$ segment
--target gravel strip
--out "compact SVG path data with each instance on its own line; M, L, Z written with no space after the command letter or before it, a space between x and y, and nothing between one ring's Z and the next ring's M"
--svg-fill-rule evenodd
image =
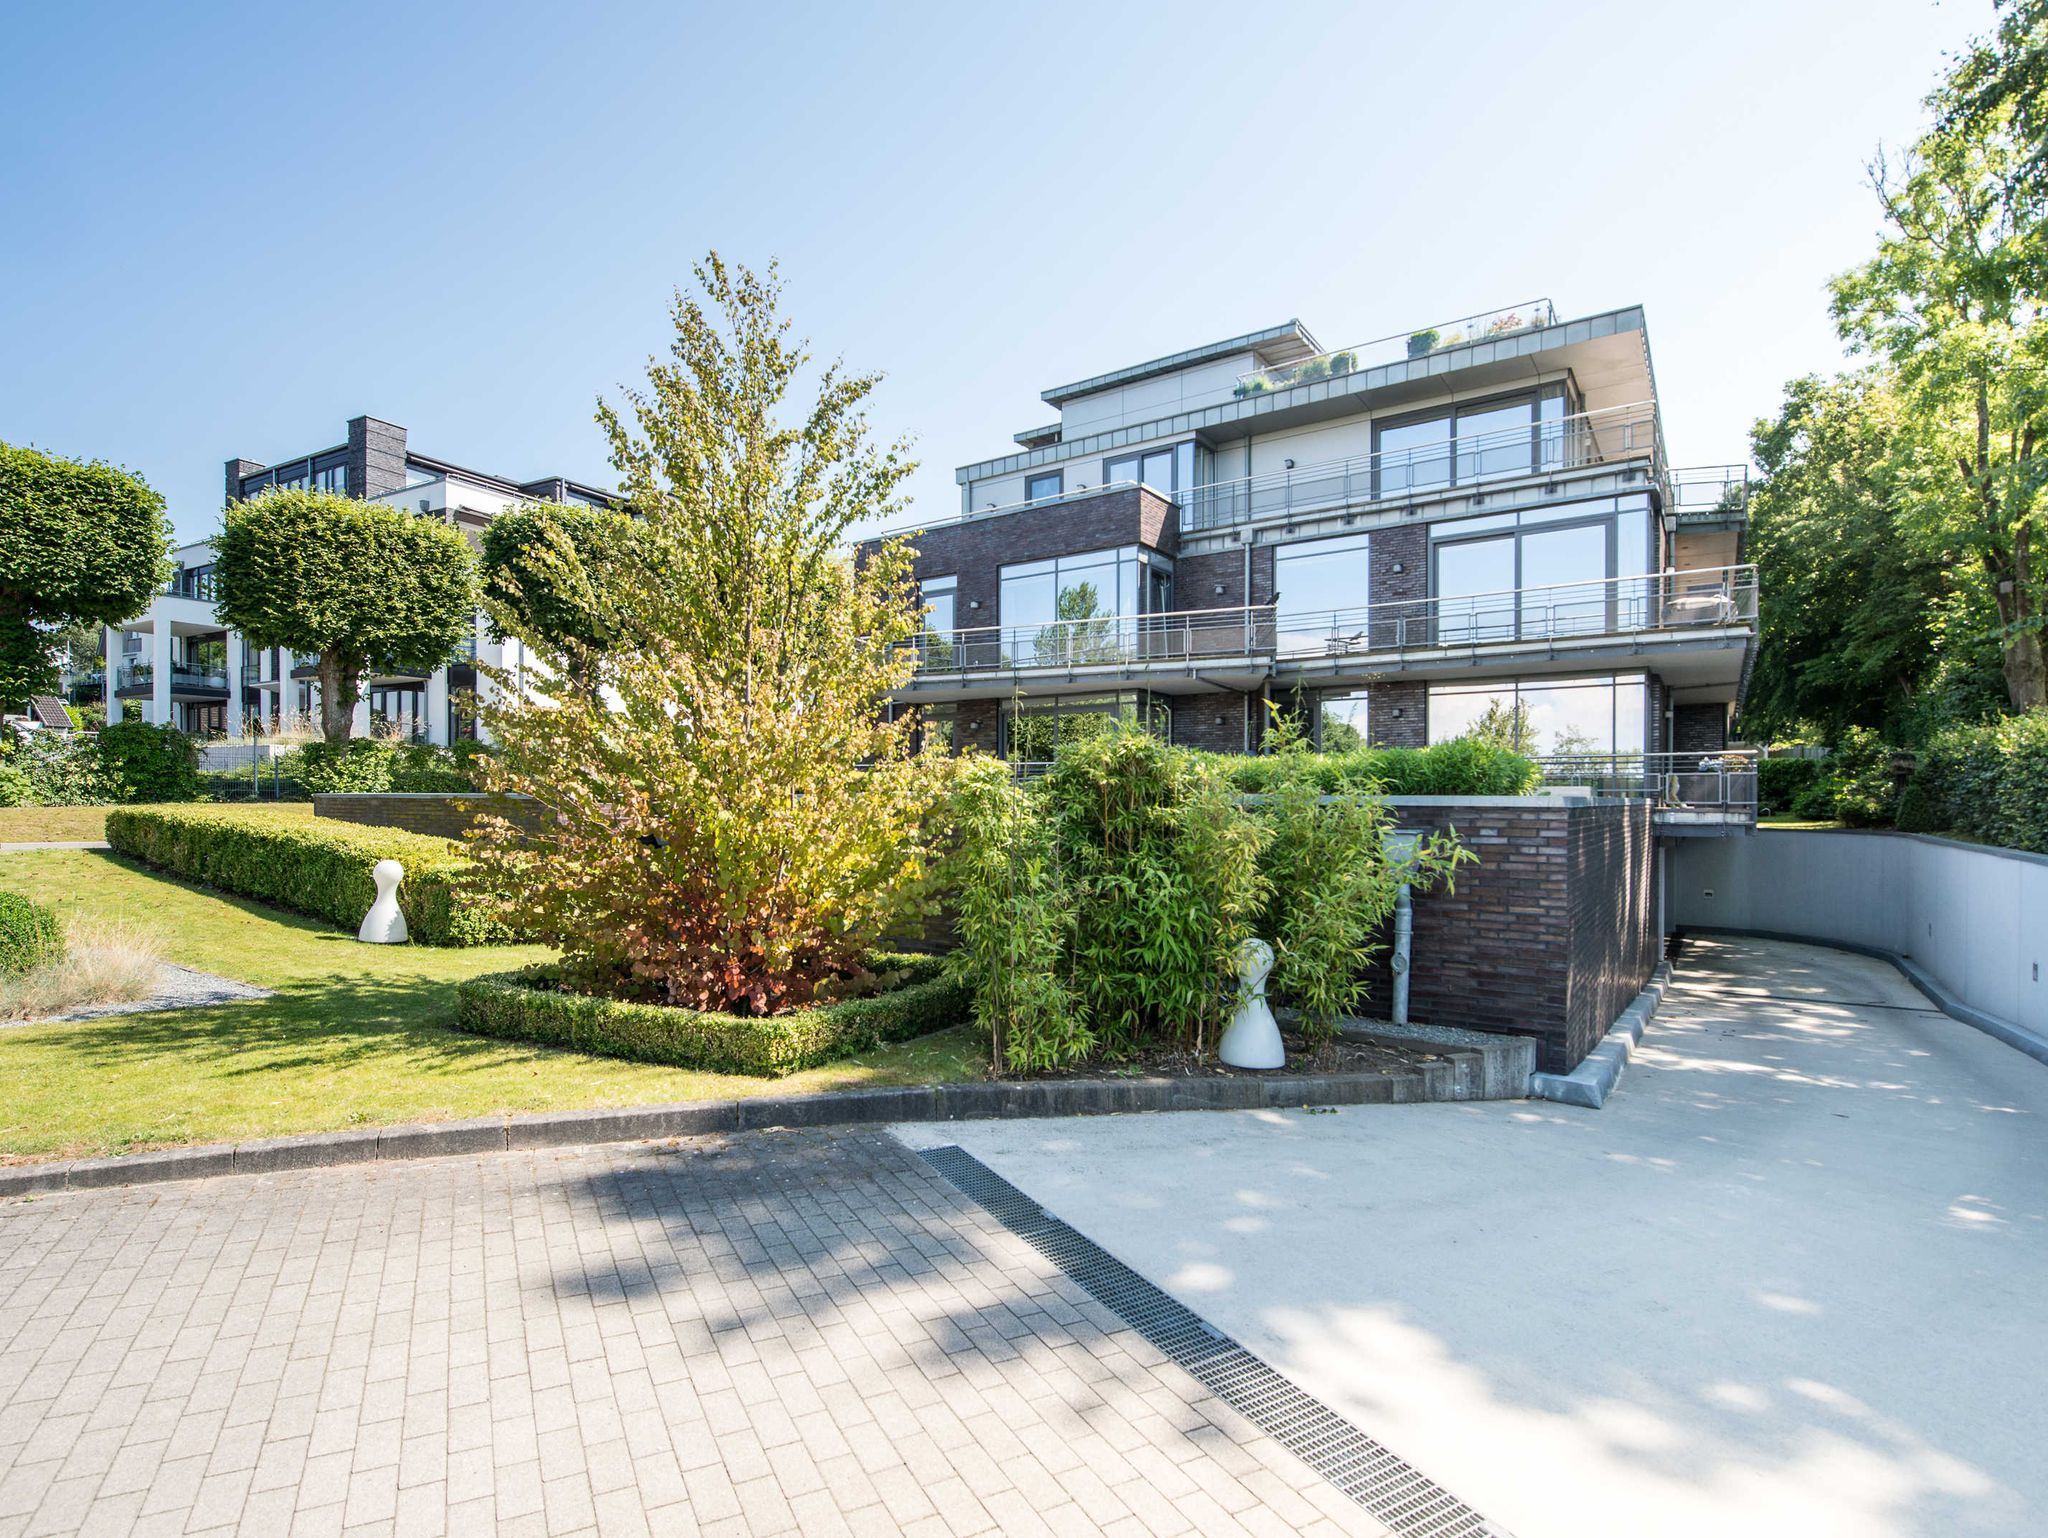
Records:
M206 1006L271 996L272 991L213 974L165 962L159 971L157 991L145 999L84 1007L33 1020L0 1022L0 1029L55 1023L78 1022L112 1016Z

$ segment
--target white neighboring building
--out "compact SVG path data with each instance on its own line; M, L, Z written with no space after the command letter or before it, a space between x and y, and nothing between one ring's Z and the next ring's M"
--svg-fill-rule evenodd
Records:
M317 717L318 689L311 656L295 656L281 648L249 648L240 632L223 625L214 608L212 542L202 541L176 550L174 576L145 612L106 631L104 688L110 723L133 709L147 722L173 724L199 737L275 732L279 723ZM360 416L349 422L345 444L270 466L239 459L226 463L226 499L243 500L269 488L314 486L397 506L453 524L475 541L485 523L512 506L541 500L608 506L607 492L558 477L519 483L409 452L403 427ZM481 612L463 654L434 672L378 674L364 679L355 719L356 736L378 731L437 745L478 734L473 716L460 705L467 691L487 692L491 685L476 670L477 661L516 669L524 663L517 642L494 642Z

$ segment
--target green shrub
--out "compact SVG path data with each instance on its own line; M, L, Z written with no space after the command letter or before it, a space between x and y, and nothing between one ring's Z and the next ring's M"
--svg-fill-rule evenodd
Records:
M153 725L140 720L125 720L102 729L97 736L98 753L114 798L123 802L179 802L195 800L200 789L197 746L188 735L170 725Z
M406 868L398 899L412 940L421 944L458 946L494 943L517 938L489 915L467 862L449 841L401 831L318 820L287 822L261 810L216 806L119 810L108 814L107 837L113 848L152 866L233 893L331 921L353 932L376 897L371 869L379 859L395 858Z
M64 949L62 930L54 911L19 894L0 889L0 976L16 976L43 962L61 955Z
M0 806L37 805L95 805L114 800L114 785L102 762L95 739L87 734L50 732L18 733L10 728L0 732Z
M1766 757L1757 762L1758 814L1767 816L1793 812L1798 798L1821 779L1825 771L1825 760L1805 757Z
M1238 791L1256 794L1270 790L1281 775L1307 774L1325 794L1373 788L1383 795L1520 795L1533 793L1543 781L1539 765L1511 750L1473 738L1457 738L1421 749L1385 748L1314 754L1304 766L1283 766L1277 753L1254 756L1218 755Z
M461 793L482 788L474 760L486 750L471 742L456 748L373 739L355 739L338 746L321 742L311 743L285 756L282 773L297 780L306 794L353 793Z
M601 1055L725 1073L778 1077L885 1043L903 1041L960 1023L969 1013L968 992L935 957L889 954L869 958L883 991L775 1016L747 1017L663 1005L603 999L562 989L560 968L550 965L478 977L458 985L458 1027L478 1034L568 1048Z
M1914 775L1900 798L1900 825L1906 826L1909 813L1915 831L1953 831L2000 846L2048 854L2048 715L2034 712L1981 725L1953 727L1932 737L1920 753Z

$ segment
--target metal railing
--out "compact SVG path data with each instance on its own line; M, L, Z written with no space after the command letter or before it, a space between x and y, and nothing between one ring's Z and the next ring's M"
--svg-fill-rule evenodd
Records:
M1601 794L1650 798L1670 808L1745 812L1753 818L1757 803L1756 755L1753 750L1729 749L1703 753L1566 753L1536 757L1547 784L1585 786Z
M181 568L174 572L163 589L164 596L211 602L216 598L216 583L213 568L209 566L201 568Z
M1386 500L1406 500L1507 478L1560 472L1625 461L1647 461L1653 477L1662 473L1661 445L1655 402L1637 402L1459 439L1331 461L1186 489L1177 495L1183 532L1219 528L1264 518L1346 508Z
M196 689L226 691L229 685L226 672L175 664L170 668L172 689ZM149 661L121 662L116 673L117 689L150 686L154 679L154 665Z
M1510 308L1493 310L1396 334L1346 348L1336 349L1290 364L1252 370L1240 375L1234 393L1239 398L1316 382L1407 358L1419 358L1457 345L1498 339L1526 330L1555 324L1555 308L1549 299L1538 299Z
M917 651L920 673L935 674L1044 667L1078 667L1256 657L1287 661L1538 643L1655 631L1680 631L1755 623L1757 612L1756 568L1749 565L1654 574L1468 595L1389 601L1333 610L1289 611L1271 605L1057 621L1035 626L996 626L925 633L903 644Z
M1668 473L1667 511L1680 523L1691 521L1716 521L1747 516L1748 496L1748 467L1744 465L1675 468Z

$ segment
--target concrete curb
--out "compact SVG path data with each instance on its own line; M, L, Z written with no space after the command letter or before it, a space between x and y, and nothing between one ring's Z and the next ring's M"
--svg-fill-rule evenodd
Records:
M1781 932L1702 926L1683 926L1680 935L1722 936L1771 940L1812 945L1867 956L1890 963L1943 1013L2012 1047L2048 1066L2048 1040L2023 1026L1965 1004L1923 967L1904 954L1856 943ZM1898 835L1953 845L1951 840L1930 839L1923 835Z
M1521 1095L1516 1053L1531 1050L1523 1039L1503 1037L1497 1042L1457 1048L1435 1047L1443 1056L1409 1070L1320 1076L1287 1074L1229 1078L1007 1081L868 1089L357 1129L101 1159L0 1168L0 1197L331 1166L729 1133L767 1128L884 1124L898 1122L1443 1102Z
M1654 1016L1672 976L1672 963L1667 959L1659 963L1647 985L1626 1008L1604 1036L1570 1074L1532 1073L1528 1093L1533 1098L1598 1110L1619 1081L1650 1019Z

